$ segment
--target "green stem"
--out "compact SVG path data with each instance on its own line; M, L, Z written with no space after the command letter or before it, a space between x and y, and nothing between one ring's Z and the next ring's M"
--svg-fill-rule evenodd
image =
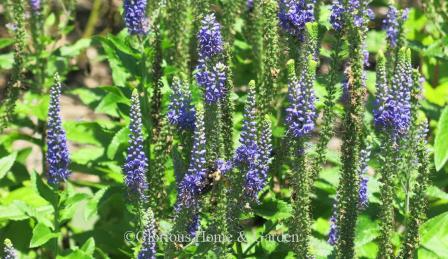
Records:
M92 7L92 10L90 15L85 29L82 37L84 38L88 38L91 37L97 24L101 8L101 5L102 1L100 0L94 0Z
M60 199L59 195L58 186L53 186L55 194L56 194L56 202L54 205L54 232L57 233L60 231L59 218L59 205ZM55 254L55 258L58 256L59 252L59 234L58 237L55 238L54 242Z

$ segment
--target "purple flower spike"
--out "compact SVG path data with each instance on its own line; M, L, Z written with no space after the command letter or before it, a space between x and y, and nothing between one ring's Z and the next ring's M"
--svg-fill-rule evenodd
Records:
M196 208L199 201L199 196L202 192L205 186L207 178L206 158L206 144L204 124L203 116L203 112L201 111L196 113L197 118L196 119L195 126L194 141L192 151L192 155L188 171L179 185L178 196L176 208L177 212L185 208Z
M124 18L125 24L128 30L131 35L146 35L149 30L149 23L148 19L146 15L147 0L124 0Z
M340 31L343 29L344 25L343 15L345 11L343 5L340 0L334 0L332 5L331 7L330 22L334 30L339 31Z
M288 89L289 93L288 98L289 98L290 106L286 110L286 122L289 128L289 133L293 136L297 138L303 137L309 134L315 128L315 120L317 116L315 105L315 97L313 87L314 82L312 72L307 70L302 71L300 80L297 80L293 69L290 68L290 76Z
M219 62L220 56L223 52L224 48L219 23L217 23L214 14L209 14L202 21L202 26L197 36L199 43L199 63L196 69L195 78L199 86L203 87L205 103L214 104L223 98L226 94L226 90L225 86L227 78L226 73L227 68L223 63Z
M173 91L170 97L171 101L168 107L168 112L167 116L170 123L175 126L179 129L182 130L186 129L191 130L194 128L195 114L195 110L192 104L192 100L191 93L189 89L187 84L185 84L177 78L174 78L171 87L172 91Z
M148 160L143 150L143 145L142 122L139 98L138 94L134 91L131 101L132 103L130 113L130 133L129 146L127 151L127 155L123 169L125 176L125 184L127 185L129 194L142 201L146 200L145 193L148 188L148 184L146 178L146 174L148 167Z
M314 13L314 8L315 0L305 1L307 0L280 0L280 5L279 15L280 25L286 32L300 40L304 39L303 38L303 33L305 26L306 22L312 22L315 20Z
M227 78L226 77L226 67L223 63L219 62L210 70L204 62L197 67L198 71L195 75L197 83L205 90L205 100L208 104L212 104L217 102L223 98L226 94L226 90L225 86Z
M143 232L143 241L142 246L139 252L137 259L155 259L156 257L156 233L154 217L153 212L149 209L146 216L146 223Z
M220 24L216 22L215 14L210 14L205 16L201 23L201 28L197 36L199 43L199 57L202 59L209 59L218 54L223 52L223 42L221 33L220 28Z
M55 78L55 82L50 91L50 102L48 114L47 133L47 152L46 157L48 180L49 184L57 184L66 180L70 173L68 168L70 162L68 149L67 145L66 134L62 126L62 120L60 114L60 109L61 83L58 75L56 73Z
M380 130L388 132L395 138L405 135L409 129L411 121L411 106L410 102L411 94L411 90L413 85L412 74L412 68L410 62L410 55L405 49L401 49L399 53L397 66L394 74L392 78L392 83L391 88L387 88L387 84L384 84L377 86L378 92L377 101L376 99L377 108L374 112L374 118L375 126Z

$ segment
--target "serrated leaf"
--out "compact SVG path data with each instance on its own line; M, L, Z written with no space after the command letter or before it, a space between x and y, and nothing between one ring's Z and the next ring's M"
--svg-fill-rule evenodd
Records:
M65 200L64 204L64 208L61 210L60 215L60 222L71 219L76 211L78 207L79 202L80 202L89 198L90 197L88 194L82 193L78 193L74 195Z
M0 180L6 175L13 165L16 159L17 155L17 153L15 152L13 153L0 159Z
M291 205L282 200L272 199L268 198L270 199L265 199L261 204L254 208L254 212L258 215L266 219L270 220L275 221L287 218L291 216L291 212L292 210Z
M59 233L53 233L50 228L49 228L42 223L38 223L34 228L33 230L32 237L30 243L30 248L33 248L41 246L45 244L50 240L58 237Z
M441 170L447 161L448 159L448 106L446 106L443 111L439 119L439 120L437 128L437 133L435 137L434 150L435 155L434 153L435 166L437 171Z
M101 199L109 187L107 187L97 191L91 200L89 200L85 208L84 217L86 221L90 219L95 215L97 214L98 210L98 206Z
M113 159L114 159L120 145L127 142L129 131L128 127L124 127L117 132L112 139L111 142L108 147L107 152L107 157L112 160Z
M423 224L420 229L421 243L422 246L440 256L443 258L448 254L448 212L444 213L430 219Z
M47 184L43 182L41 176L37 174L34 170L31 174L31 180L33 187L38 194L43 198L46 200L55 207L57 205L58 199L58 194L55 193Z

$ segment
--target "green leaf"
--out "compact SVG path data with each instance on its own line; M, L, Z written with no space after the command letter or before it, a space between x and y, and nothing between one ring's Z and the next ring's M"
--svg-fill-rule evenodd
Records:
M429 186L426 192L426 195L431 198L441 199L443 200L447 200L448 202L448 193L444 192L444 191L437 187L432 185L433 186Z
M84 193L76 193L76 194L68 198L64 203L64 208L61 210L60 215L60 222L71 219L76 211L80 202L85 200L89 198L90 197L88 194Z
M101 189L95 193L95 194L91 200L89 200L85 208L84 215L84 217L86 221L90 219L95 215L97 215L98 211L98 206L100 201L109 187L107 187L102 189Z
M435 166L437 171L441 170L448 159L448 106L446 106L442 113L438 123L437 129L437 133L435 137L434 151L435 153L434 157L435 161Z
M54 25L56 20L56 17L54 13L50 13L52 14L48 15L45 21L45 28L46 28L50 27Z
M0 206L0 222L6 221L10 220L17 221L23 220L29 218L26 214L25 212L18 208L13 204L6 206Z
M13 53L6 53L8 54L4 54L0 55L0 69L11 69L14 63L14 57Z
M292 210L291 205L284 201L270 198L266 198L261 204L254 208L254 212L258 215L266 219L268 219L274 221L283 219L287 218L291 216L291 212Z
M85 252L88 255L93 255L93 254L95 250L95 242L93 237L91 237L85 242L81 248L81 250Z
M434 88L427 82L425 80L423 87L424 89L423 94L426 99L430 102L436 104L440 106L444 106L448 101L448 82L442 84Z
M30 248L33 248L41 246L45 244L50 240L59 236L59 233L53 233L50 228L49 228L42 223L39 223L34 227L30 244Z
M129 131L128 127L124 127L118 131L114 136L111 141L110 145L108 146L107 153L107 157L112 160L113 159L114 159L119 147L120 147L121 144L126 143L127 139L128 139Z
M80 164L86 164L97 159L102 156L104 152L104 148L102 147L95 146L91 146L89 147L84 147L84 148L73 153L71 156L72 161L77 163Z
M4 177L11 168L16 160L17 154L16 152L13 153L0 159L0 180Z
M57 259L91 259L95 258L91 255L86 254L83 250L80 250L78 249L73 251L69 254L64 256L57 256Z
M13 44L14 43L14 39L10 38L1 38L0 41L0 49L4 48Z
M356 247L361 247L369 243L379 236L379 229L377 224L371 220L366 216L363 215L358 218L357 222L356 231L356 235L355 239Z
M80 54L80 52L89 46L90 46L91 40L92 39L85 39L85 38L77 41L75 44L67 46L64 46L60 48L61 56L72 57L74 57Z
M34 170L31 174L31 181L34 188L39 195L46 200L55 207L57 205L58 201L58 194L55 193L48 185L43 182L41 176L37 174Z
M421 245L425 248L433 252L442 258L445 258L446 255L448 255L448 212L444 213L430 219L423 224L420 229Z

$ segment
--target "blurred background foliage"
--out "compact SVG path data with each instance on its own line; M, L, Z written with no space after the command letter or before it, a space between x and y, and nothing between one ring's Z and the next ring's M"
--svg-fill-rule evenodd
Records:
M29 33L26 58L25 90L17 106L17 114L9 128L0 135L0 241L8 237L23 256L45 258L51 235L52 208L45 198L45 191L36 174L42 174L43 127L46 120L49 99L48 90L52 83L52 73L59 72L64 81L62 111L71 153L73 174L68 185L69 202L62 212L65 218L63 236L64 246L71 248L64 252L67 258L123 258L133 255L132 245L125 242L123 234L131 228L126 204L121 168L127 143L131 86L137 84L133 75L140 74L138 63L143 54L131 45L122 23L122 1L114 0L72 1L49 1L43 10L44 33L37 35L43 43L44 49L39 56L31 43L33 39ZM431 176L432 183L427 193L429 200L428 220L421 228L421 244L418 258L447 258L448 252L448 109L448 4L442 0L422 0L418 1L400 1L399 6L410 8L409 17L404 26L412 53L413 67L418 67L425 78L422 100L422 111L430 121L430 142L434 152L434 163ZM312 208L314 222L312 243L313 253L322 258L328 257L333 248L326 242L329 229L329 219L339 177L339 152L340 140L336 135L329 144L328 163L315 185ZM246 247L255 241L258 235L273 230L280 233L286 229L282 221L290 216L291 209L288 202L290 193L281 170L272 170L271 189L263 194L262 202L255 210L255 215L243 222L248 239ZM233 72L235 76L235 93L231 96L236 105L234 135L236 141L241 127L242 114L248 82L256 76L252 47L249 43L246 21L243 13L234 24L235 40L233 47ZM368 188L370 205L360 216L357 224L356 249L357 255L362 258L374 258L379 249L375 241L379 235L378 221L379 185L375 171L379 163L374 159L369 164L370 179ZM375 54L386 46L386 34L382 29L382 21L387 11L387 2L374 0L371 4L376 16L367 35L367 48L370 53L370 64L367 74L367 84L370 96L366 109L371 113L375 82ZM13 63L13 40L7 25L12 20L7 0L0 0L0 97L3 96ZM324 36L316 88L317 96L322 98L325 94L324 77L328 73L333 35L329 31ZM255 243L252 256L282 258L289 254L284 244L263 240ZM286 94L286 80L281 85L277 113L272 116L274 123L273 132L277 145L285 131L282 102ZM177 71L164 61L162 114L166 109L169 93L168 81ZM171 206L176 198L172 160L167 161L166 186ZM319 23L323 29L329 30L329 1L322 7ZM163 232L170 228L169 216L158 221L158 228ZM162 25L162 47L164 51L172 47ZM397 201L398 221L403 221L404 205ZM218 17L222 17L221 0L212 6ZM193 253L200 248L190 247L184 253ZM153 50L148 46L146 55L152 58ZM41 80L37 76L40 69L44 70ZM397 197L404 197L403 191L397 191ZM394 239L397 245L400 238L397 234ZM200 91L194 89L197 100ZM342 113L342 106L338 106L338 114ZM403 230L397 222L398 232Z

